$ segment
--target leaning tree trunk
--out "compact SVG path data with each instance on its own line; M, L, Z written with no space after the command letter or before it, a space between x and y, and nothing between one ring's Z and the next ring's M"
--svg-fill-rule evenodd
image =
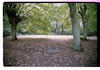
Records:
M77 51L84 51L80 44L80 33L78 25L78 16L76 8L76 3L69 3L70 11L71 21L72 25L73 37L74 41L73 44L73 49Z

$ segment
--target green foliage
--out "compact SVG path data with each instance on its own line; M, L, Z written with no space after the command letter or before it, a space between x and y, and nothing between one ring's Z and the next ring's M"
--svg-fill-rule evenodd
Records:
M4 13L3 20L3 36L7 36L11 35L11 25L9 24L9 20L6 13L5 15Z
M80 36L80 39L83 40L87 40L89 39L82 37L84 36Z
M66 3L60 4L59 5L56 3L39 3L33 6L35 7L33 9L29 11L28 19L27 19L22 22L19 22L22 24L18 24L17 29L17 33L26 34L24 33L29 34L53 34L53 33L55 34L54 30L56 29L60 35L62 33L62 29L64 34L71 34L72 32L71 24L70 24L71 22L69 16L69 8L67 4ZM56 23L55 23L56 21L58 26L56 28ZM62 27L63 24L63 28ZM27 9L26 10L27 12Z
M84 15L81 16L86 18L84 19L83 20L85 20L84 23L86 25L87 29L87 35L91 36L92 35L96 35L97 33L97 5L94 3L80 3L79 2L78 7L79 5L82 6L82 10L83 9L83 5L85 4L87 7L87 9L84 13L84 9L83 12ZM81 34L83 34L83 33L82 29L83 31L83 26L79 27L81 28ZM79 8L79 10L80 10L80 9ZM81 12L80 11L80 13L81 13ZM82 20L81 20L81 21L82 21Z
M88 7L89 11L88 9L89 15L89 22L88 31L88 35L97 35L97 4L93 3L90 3Z
M14 8L13 7L15 6L12 6L12 10L16 10L15 11L17 16L18 14L19 16L23 21L19 22L20 24L17 25L17 34L56 34L57 31L57 34L72 34L71 18L69 16L69 7L67 3L17 3L16 9ZM96 15L97 17L96 12L96 4L91 3L89 4L88 5L88 11L87 11L89 14L89 19L88 32L86 33L93 35L95 35L97 30L97 22ZM11 25L9 24L9 20L7 15L4 12L4 29L3 27L4 34L6 34L10 35L11 31ZM11 11L11 10L9 11L10 13Z

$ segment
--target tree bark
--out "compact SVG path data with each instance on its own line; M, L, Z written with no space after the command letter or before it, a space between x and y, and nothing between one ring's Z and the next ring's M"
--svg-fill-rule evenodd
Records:
M82 18L83 23L82 24L83 24L83 40L87 40L87 18L86 18L88 16L86 15L86 11L87 11L87 5L85 4L83 6L80 6L80 8L82 10L78 11ZM83 8L82 8L83 7Z
M11 26L12 32L12 40L17 40L16 33L16 28L17 26L14 22Z
M78 16L76 8L76 3L69 3L70 11L71 21L72 25L73 39L74 40L73 43L73 49L76 51L80 51L80 52L84 51L82 47L81 48L80 39L80 33L78 25Z
M83 26L83 39L86 40L87 40L87 26L86 15L82 15L82 19L83 23L82 22Z
M62 25L62 36L64 33L63 26L63 22Z
M16 31L17 24L16 21L17 19L14 17L9 17L9 19L11 26L11 30L12 40L17 40Z
M56 20L56 23L55 34L58 35L58 25Z
M87 40L87 28L85 23L83 23L83 39L86 40Z

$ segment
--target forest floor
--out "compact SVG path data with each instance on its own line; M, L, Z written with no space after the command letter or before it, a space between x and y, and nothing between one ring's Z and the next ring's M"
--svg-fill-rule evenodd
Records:
M11 41L11 38L7 37L4 37L3 40L3 54L4 66L25 66L42 67L81 67L79 66L84 67L89 67L93 66L92 67L96 66L97 60L97 37L88 37L89 41L88 39L87 41L81 40L81 44L84 49L84 52L78 52L74 51L71 47L73 46L73 37L71 36L43 36L45 35L40 36L36 35L37 36L18 36L18 40L14 41ZM53 48L57 48L61 51L60 52L54 53L48 53L48 50Z

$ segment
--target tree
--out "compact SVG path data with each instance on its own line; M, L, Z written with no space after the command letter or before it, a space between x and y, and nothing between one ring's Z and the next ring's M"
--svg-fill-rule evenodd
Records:
M79 11L78 12L81 16L83 23L82 22L83 26L83 39L86 40L87 40L87 31L88 19L87 4L85 3L81 3L83 4L79 4Z
M12 35L12 40L16 40L17 39L16 34L16 29L17 25L21 20L21 19L18 14L17 16L16 13L17 13L20 6L18 8L17 3L4 3L4 10L7 14L9 19L10 25L11 23Z
M12 40L17 40L16 33L17 24L22 21L26 19L27 18L28 18L27 14L29 14L29 11L34 7L27 8L33 4L29 4L25 3L27 4L21 3L4 3L4 8L3 6L4 9L4 13L5 11L8 17L9 21L10 25L11 23L11 28L12 32L11 30L12 34Z
M83 39L86 40L87 40L87 36L88 34L92 35L93 33L93 35L97 33L96 32L97 26L96 28L97 22L96 18L97 16L96 15L97 11L96 13L97 7L96 9L96 4L90 3L89 4L85 3L78 3L78 8L79 6L78 11L79 15L80 14L82 20L83 30ZM92 31L92 34L91 33Z
M81 48L80 39L80 33L78 25L78 15L76 7L76 3L67 3L69 4L70 12L71 21L72 25L73 37L74 40L73 45L73 49L77 51L84 51L82 47Z

